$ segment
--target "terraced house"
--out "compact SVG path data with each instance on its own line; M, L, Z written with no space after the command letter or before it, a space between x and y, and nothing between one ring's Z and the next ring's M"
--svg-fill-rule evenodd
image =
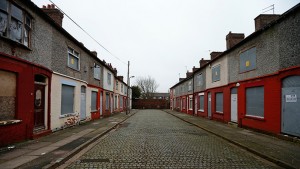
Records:
M97 53L88 49L71 35L66 30L62 28L63 14L53 5L44 6L41 9L29 0L18 0L14 1L6 0L0 1L0 115L0 146L27 139L38 137L63 128L78 124L82 121L88 121L93 119L97 119L105 115L109 115L113 112L112 107L114 92L113 88L115 75L113 67L98 58ZM118 80L125 86L122 78Z
M270 133L277 134L282 133L300 137L300 123L297 122L300 118L300 106L299 102L300 90L300 31L299 27L300 21L300 5L298 4L283 14L277 15L262 14L255 18L255 31L246 38L240 33L229 33L226 37L226 43L227 49L223 52L212 52L210 60L200 60L200 68L194 68L191 74L187 74L186 78L182 79L178 83L171 87L171 109L212 119L224 122L232 122L237 124L241 127L250 128ZM193 84L193 94L182 92L181 88L185 88L191 79ZM194 111L186 111L191 108Z

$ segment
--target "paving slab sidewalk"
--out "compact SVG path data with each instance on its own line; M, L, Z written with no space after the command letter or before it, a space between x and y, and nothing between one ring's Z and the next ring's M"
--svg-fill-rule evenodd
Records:
M79 125L55 132L47 136L39 138L40 139L26 141L21 143L15 144L15 148L0 153L0 169L25 168L54 168L62 162L68 158L108 132L122 122L137 112L137 110L133 110L130 114L126 115L125 112L113 114L112 116L105 118L87 122L81 125Z
M207 131L226 140L247 150L257 155L275 163L282 167L287 168L300 168L300 144L296 142L287 141L279 138L264 134L242 128L229 126L229 125L224 123L218 122L204 118L190 115L170 110L163 110L172 115Z

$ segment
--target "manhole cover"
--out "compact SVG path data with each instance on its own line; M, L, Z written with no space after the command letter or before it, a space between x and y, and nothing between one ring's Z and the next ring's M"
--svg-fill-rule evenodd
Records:
M97 162L110 162L110 160L108 159L83 159L79 161L81 162L79 163L84 163Z

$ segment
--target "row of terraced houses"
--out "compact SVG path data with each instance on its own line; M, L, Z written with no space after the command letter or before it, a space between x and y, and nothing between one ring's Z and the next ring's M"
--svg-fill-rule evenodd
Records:
M117 75L117 69L112 67L112 65L97 57L97 52L88 49L65 30L61 27L64 15L52 4L39 8L34 3L29 0L1 0L0 3L0 146L6 145L27 139L35 138L63 128L79 124L81 122L92 120L111 115L112 113L125 111L127 107L127 84L123 82L123 77Z
M286 134L300 137L300 27L300 5L298 4L283 14L282 15L262 14L255 18L255 32L246 37L241 33L234 33L230 32L226 37L226 43L227 49L223 52L212 52L210 60L200 59L200 68L194 67L192 72L187 72L185 78L180 78L178 83L170 88L170 96L171 100L170 107L174 110L227 123L234 123L241 127L249 128L272 134Z

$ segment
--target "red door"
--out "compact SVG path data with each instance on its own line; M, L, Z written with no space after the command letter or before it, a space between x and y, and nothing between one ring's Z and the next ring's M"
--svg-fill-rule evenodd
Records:
M35 92L34 109L34 127L37 128L45 127L44 124L45 101L45 85L35 84Z

